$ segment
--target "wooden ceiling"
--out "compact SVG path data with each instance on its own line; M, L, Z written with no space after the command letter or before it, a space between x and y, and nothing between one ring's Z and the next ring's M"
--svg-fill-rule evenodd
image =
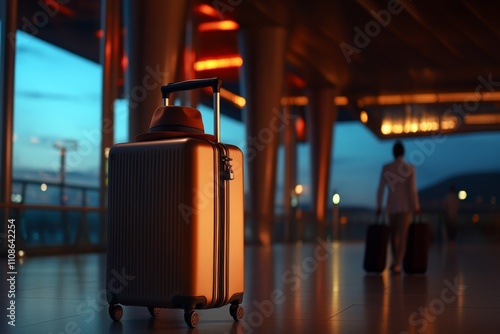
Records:
M424 105L435 114L442 115L456 103L465 104L465 97L460 97L455 101L448 100L444 103L424 103L416 106L412 103L398 103L388 106L378 104L366 105L360 102L364 96L378 97L382 95L435 94L464 92L472 95L479 86L483 93L500 92L500 2L488 0L437 1L433 0L331 0L327 1L282 0L194 0L194 7L203 4L218 8L218 17L208 16L192 10L196 22L226 19L236 21L241 28L263 25L276 25L284 27L289 31L286 59L287 83L285 95L305 95L307 88L326 85L338 87L341 94L349 98L349 104L341 109L356 119L363 109L370 115L369 127L381 138L394 137L380 135L380 124L386 114L406 112L419 109ZM51 17L48 24L38 29L37 36L97 62L99 58L99 41L96 35L100 27L100 0L68 2L64 7L65 13ZM237 53L237 31L199 34L197 49L200 57L226 53ZM479 98L473 112L499 115L500 99L486 102ZM462 124L455 132L500 130L500 122L490 121L486 124ZM19 1L20 17L30 18L41 9L39 1ZM226 85L239 94L239 70L223 72ZM21 19L18 27L24 27ZM23 30L30 32L26 25Z

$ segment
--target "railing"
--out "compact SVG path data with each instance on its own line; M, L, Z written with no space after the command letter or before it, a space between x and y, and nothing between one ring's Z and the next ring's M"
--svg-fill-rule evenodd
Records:
M11 202L16 203L29 204L70 206L81 207L95 207L99 206L99 186L67 184L61 184L60 182L50 181L28 180L18 180L14 179L12 183L12 189Z
M99 207L99 187L79 185L62 185L56 182L29 181L23 180L13 180L12 202L8 203L0 203L0 210L5 212L4 217L16 220L16 251L23 250L27 255L72 253L105 250L106 242L106 209ZM2 223L4 230L2 234L4 235L6 221ZM5 238L1 238L1 242L5 243ZM0 249L4 249L4 245L1 245Z
M0 203L0 211L6 212L4 216L16 220L16 250L23 250L27 255L72 253L94 251L104 251L106 247L106 208L99 207L99 187L76 185L64 185L61 191L61 183L21 180L13 180L13 201L9 203ZM466 207L457 219L457 242L500 242L500 206L488 207ZM359 209L344 209L340 206L337 226L333 223L332 212L328 215L324 228L324 236L346 241L365 241L367 226L375 221L374 211ZM314 240L317 230L310 211L294 212L294 217L285 218L277 214L274 229L274 237L277 242L285 241ZM446 241L443 213L437 210L427 210L422 215L422 220L430 224L433 242L442 242ZM0 238L0 250L5 250L5 238ZM7 221L0 224L4 230L0 231L4 237ZM62 195L65 200L60 200Z

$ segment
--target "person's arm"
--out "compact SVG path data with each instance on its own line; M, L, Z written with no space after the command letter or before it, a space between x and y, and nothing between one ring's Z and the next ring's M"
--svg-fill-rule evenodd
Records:
M380 175L380 179L378 188L377 193L377 210L376 212L378 216L381 212L382 208L382 203L384 195L385 185L384 168L382 168L382 171Z

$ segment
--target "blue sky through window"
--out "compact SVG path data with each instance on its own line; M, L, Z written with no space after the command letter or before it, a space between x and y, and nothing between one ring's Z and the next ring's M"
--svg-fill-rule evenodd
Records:
M59 161L59 152L54 146L55 141L78 141L78 148L67 155L68 173L75 171L86 172L96 176L99 167L101 100L101 66L18 30L15 74L14 159L14 172L29 169L57 172Z

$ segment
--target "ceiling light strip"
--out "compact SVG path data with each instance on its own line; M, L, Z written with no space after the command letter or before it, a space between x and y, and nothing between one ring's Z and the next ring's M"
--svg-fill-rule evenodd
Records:
M235 105L240 108L244 108L246 104L246 99L238 95L223 88L222 89L221 87L220 92L221 97L227 100Z
M284 106L304 106L308 105L309 101L307 96L287 96L281 98L281 104ZM349 102L348 98L344 96L336 96L333 101L333 104L339 106L344 106L348 104Z
M194 69L197 71L202 71L218 69L225 68L232 68L241 67L243 64L243 59L239 56L234 56L230 57L221 58L213 59L207 59L198 61L194 63Z
M465 115L464 119L466 124L471 125L481 125L496 124L500 124L500 114L476 114L474 115Z
M485 93L473 92L457 92L455 93L420 94L389 95L368 96L358 99L358 103L360 106L379 105L388 105L411 104L423 104L446 103L453 102L476 101L500 101L500 92L489 92Z
M215 31L233 31L238 29L240 25L236 22L231 20L224 20L222 21L217 21L200 23L198 27L198 31L202 32Z

